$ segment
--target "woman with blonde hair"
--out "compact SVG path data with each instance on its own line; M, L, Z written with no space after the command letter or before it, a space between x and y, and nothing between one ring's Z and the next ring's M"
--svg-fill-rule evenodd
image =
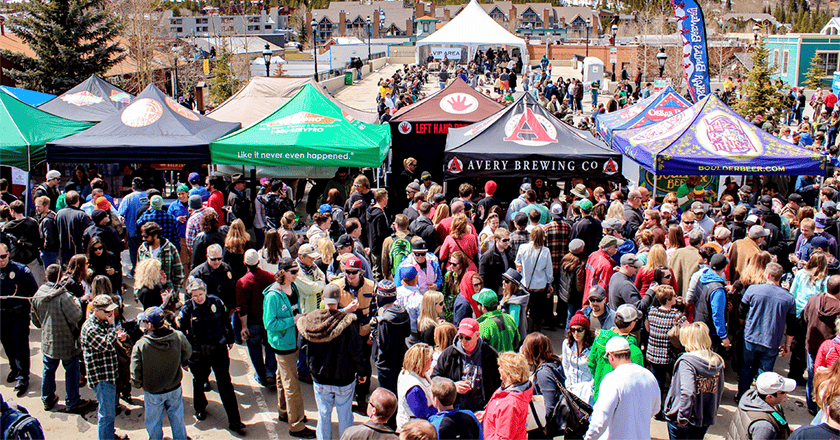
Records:
M288 211L283 214L281 221L281 228L278 230L283 248L289 251L291 258L295 259L297 258L298 250L303 241L303 237L297 235L296 231L293 228L297 220L296 215L294 211Z
M244 264L244 255L247 249L251 248L250 241L250 237L245 228L243 221L237 218L230 224L224 243L224 262L228 264L231 268L231 272L234 279L238 279L242 277L247 273L247 269Z
M791 285L790 291L793 295L795 299L797 317L801 317L802 312L808 300L816 294L826 292L827 288L827 258L824 252L820 251L814 251L803 269L798 271Z
M479 257L488 250L490 243L495 242L495 232L498 228L500 224L500 216L496 213L490 213L485 220L484 227L478 237L480 245L479 246Z
M431 369L433 348L424 343L419 343L412 346L406 353L403 360L403 368L399 375L397 384L398 396L397 423L397 432L411 419L416 418L426 420L432 415L438 413L433 404L433 397L431 391L431 381L429 375Z
M172 292L162 290L165 283L165 275L161 270L161 262L153 257L139 262L135 271L134 286L136 299L140 302L144 309L155 306L162 307L166 305L171 297Z
M420 313L417 324L419 336L419 341L427 344L431 346L435 346L435 333L436 327L442 323L441 317L444 310L444 297L442 293L437 291L429 290L423 296Z
M604 220L616 219L621 220L622 224L626 223L624 212L625 210L623 204L619 201L613 201L609 206L607 213Z
M710 425L714 424L724 389L724 360L711 349L712 343L707 324L700 322L695 322L681 328L679 338L686 352L676 360L670 387L664 405L664 416L668 423L668 428L671 439L702 439Z
M318 266L321 271L326 274L329 267L333 260L336 253L336 249L332 240L320 240L316 249L320 256L315 261L315 265ZM331 281L329 278L327 281Z
M511 352L505 352L498 355L498 367L502 383L501 387L495 391L487 405L482 418L485 440L523 440L527 438L526 423L529 410L529 404L533 395L533 388L529 379L530 371L527 360L522 354Z
M650 286L654 281L654 276L656 268L663 267L668 268L668 257L664 246L660 244L655 244L650 249L645 266L639 269L635 281L635 285L642 296L646 295ZM676 291L678 287L672 270L668 269L671 276L670 284Z
M444 240L440 250L440 261L446 261L452 253L459 251L465 254L469 262L468 270L477 271L476 262L478 251L477 235L471 233L470 224L467 216L463 213L459 213L453 219L449 236Z

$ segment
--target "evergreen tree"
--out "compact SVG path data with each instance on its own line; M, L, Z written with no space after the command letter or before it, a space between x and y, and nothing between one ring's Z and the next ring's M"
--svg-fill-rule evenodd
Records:
M35 57L3 50L5 57L12 60L18 69L9 69L7 73L23 87L53 94L61 94L94 74L101 74L125 58L124 51L114 41L119 34L123 26L117 17L107 11L108 0L29 0L18 5L24 13L11 18L9 22L10 30L19 36L35 52Z
M818 88L823 87L822 78L825 74L824 64L818 54L815 53L814 57L812 58L809 70L805 73L806 81L806 87L814 90Z
M770 52L767 48L764 41L760 39L754 46L751 58L753 65L747 75L747 80L742 83L744 88L743 99L738 101L734 106L734 110L746 118L760 114L764 114L771 108L779 110L783 108L784 95L772 84L772 76L776 66L768 66L768 60Z
M220 48L216 60L216 65L214 71L215 77L211 80L210 97L210 101L217 105L222 103L240 89L241 81L236 75L231 65L232 59L232 55L228 50L225 44L219 46Z

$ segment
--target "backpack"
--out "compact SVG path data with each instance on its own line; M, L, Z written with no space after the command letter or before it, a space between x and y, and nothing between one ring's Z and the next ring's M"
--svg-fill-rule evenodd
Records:
M17 405L13 408L6 403L0 395L0 432L3 440L25 440L44 439L44 431L39 421L30 415L26 409Z
M411 254L412 250L410 239L412 236L407 236L404 238L397 238L395 234L392 238L394 239L389 252L389 257L392 269L392 275L396 276L397 269L406 257Z

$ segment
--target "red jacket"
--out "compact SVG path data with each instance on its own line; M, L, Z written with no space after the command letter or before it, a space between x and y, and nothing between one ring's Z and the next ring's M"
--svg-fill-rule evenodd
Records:
M840 358L840 337L836 337L832 340L827 340L822 343L819 348L815 359L814 366L815 370L819 367L831 368L836 361Z
M599 284L607 291L607 297L609 297L609 292L608 290L611 277L614 272L613 268L616 264L608 254L602 249L591 254L588 259L586 265L586 276L582 304L585 307L588 303L588 298L590 290L594 285Z
M222 192L216 189L209 197L205 205L214 209L218 215L219 225L221 226L225 225L226 217L226 211L224 211L223 207L225 203L224 196Z
M483 422L484 440L523 440L527 439L526 423L529 410L529 404L533 395L533 388L530 382L526 382L525 384L497 389L486 407Z
M642 297L645 296L650 286L654 282L655 269L651 269L644 267L639 270L635 280L635 285ZM672 270L669 269L671 273L671 285L677 292L679 288Z

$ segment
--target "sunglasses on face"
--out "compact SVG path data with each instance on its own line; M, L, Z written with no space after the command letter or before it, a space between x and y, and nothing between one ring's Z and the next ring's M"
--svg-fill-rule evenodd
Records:
M589 301L591 302L600 303L604 302L604 300L594 299L595 298L590 298Z
M103 247L101 246L95 246L97 247L93 247L94 252L95 251L99 251L103 250Z
M570 330L574 333L581 333L585 332L585 329L583 328L573 328Z
M212 258L214 257L209 257L207 258L211 261L221 261L222 259L222 257Z
M455 266L460 266L460 263L458 262L450 262L450 265Z
M474 338L473 337L461 336L461 339L465 341L470 341Z
M416 257L425 257L426 255L426 253L424 252L415 252L412 254Z
M436 305L439 306L443 306L444 304L444 302L442 301L440 302L436 302Z
M4 259L8 258L9 254L7 253L5 254L0 254L0 259Z
M299 273L299 269L291 269L287 271L290 274L295 275Z
M358 270L346 270L345 273L347 275L357 275L361 272Z
M690 225L690 224L694 224L696 222L692 221L684 221L683 223Z
M502 239L500 240L501 242L506 243L510 242L511 239L509 238L505 238L507 239Z

